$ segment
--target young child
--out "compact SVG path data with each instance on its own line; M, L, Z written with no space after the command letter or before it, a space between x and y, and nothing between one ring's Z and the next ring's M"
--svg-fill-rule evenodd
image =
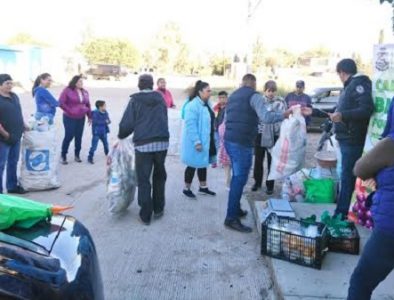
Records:
M104 147L104 152L106 156L109 151L107 136L109 132L109 128L108 126L111 122L107 111L106 110L106 105L105 101L101 100L97 100L95 104L96 110L92 111L92 144L89 152L88 161L89 163L94 164L93 157L98 145L99 140L103 141L102 142Z
M226 91L220 91L218 94L218 102L214 107L214 111L216 115L215 120L215 130L214 134L215 140L215 144L217 151L218 152L219 152L220 144L219 131L219 127L223 122L225 113L225 109L228 99L228 95ZM214 162L212 165L213 169L217 167L217 162Z
M258 135L256 139L255 148L254 177L255 183L251 191L256 191L261 188L263 179L263 166L265 155L267 153L267 164L268 174L270 171L272 157L268 149L272 148L279 137L281 122L279 122L272 124L263 124L260 120ZM263 100L265 101L265 105L268 111L280 112L284 112L287 106L284 100L276 95L277 90L277 86L275 81L270 80L265 83ZM274 191L274 180L266 180L266 195L272 195Z
M218 156L220 165L224 168L225 174L226 184L226 188L229 189L230 188L231 178L231 162L227 152L226 151L224 144L225 124L225 122L223 122L219 125L218 129L219 139L219 149Z

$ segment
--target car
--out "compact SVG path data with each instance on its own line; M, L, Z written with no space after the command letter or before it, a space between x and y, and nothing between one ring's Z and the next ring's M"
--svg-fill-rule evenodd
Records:
M120 80L122 77L126 77L128 75L128 71L120 66L119 65L103 64L92 65L85 73L85 77L93 79L116 80Z
M308 131L321 131L320 125L327 119L328 115L325 115L324 112L333 112L336 106L341 92L343 88L339 87L324 87L320 88L316 88L308 95L311 97L314 110L314 114L312 115L310 124L308 126Z
M0 299L81 299L95 299L100 300L104 299L102 280L95 246L90 234L84 225L73 217L62 215L57 215L52 217L50 221L43 221L28 229L23 229L12 227L0 232Z

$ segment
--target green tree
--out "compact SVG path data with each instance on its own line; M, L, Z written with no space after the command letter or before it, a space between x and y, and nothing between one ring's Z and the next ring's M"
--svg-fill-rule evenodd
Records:
M183 40L182 34L180 28L177 24L173 22L169 22L164 25L159 31L156 35L151 47L152 51L152 55L155 67L161 72L166 73L170 72L174 72L183 73L190 69L190 51L187 45Z
M225 71L226 66L230 64L232 60L224 55L215 54L210 57L210 62L211 74L214 75L218 75L223 76Z
M94 38L84 43L80 48L80 50L90 64L97 63L114 64L126 66L131 68L135 68L139 66L140 58L139 52L129 41L120 39L112 38Z
M308 50L301 54L303 55L300 56L307 57L328 57L331 53L331 51L327 48L323 46L319 46Z
M34 46L45 47L49 46L49 44L45 42L35 39L33 36L28 33L19 33L14 36L10 38L7 42L8 45L27 45Z

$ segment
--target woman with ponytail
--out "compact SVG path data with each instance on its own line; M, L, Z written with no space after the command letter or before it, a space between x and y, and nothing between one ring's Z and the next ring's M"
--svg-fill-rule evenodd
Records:
M199 190L199 194L213 196L217 194L208 189L207 184L207 168L214 160L216 156L216 151L214 135L214 126L215 116L209 100L211 94L211 90L209 84L199 80L191 91L189 97L189 101L184 107L184 118L185 124L183 132L181 158L183 163L187 166L185 172L185 187L183 191L184 195L190 198L196 198L195 194L191 190L191 186L196 170L197 172L200 184Z
M49 124L53 124L53 120L56 112L56 107L58 107L59 103L52 95L47 89L51 86L52 80L51 75L47 73L43 73L37 77L34 83L32 90L32 94L35 100L36 104L36 110L35 119L39 120L44 117L47 117L49 121Z

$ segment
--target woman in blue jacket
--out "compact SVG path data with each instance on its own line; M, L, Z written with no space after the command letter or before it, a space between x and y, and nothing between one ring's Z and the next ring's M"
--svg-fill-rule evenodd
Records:
M195 194L191 190L191 186L196 170L200 183L199 194L213 196L217 195L207 187L207 168L214 159L216 155L216 150L214 136L214 124L215 116L209 101L211 94L211 90L209 84L199 80L196 83L189 96L189 101L184 107L184 113L183 115L185 124L183 132L181 157L182 161L187 167L185 171L185 188L182 193L190 198L196 198Z
M374 229L370 238L366 244L358 264L352 275L348 295L348 300L367 300L371 299L372 292L378 285L382 281L394 270L394 163L394 125L393 121L394 111L394 107L392 103L388 116L388 124L383 135L384 138L376 144L374 148L362 157L356 164L354 171L355 175L365 180L371 178L375 179L377 187L376 191L372 199L372 205L371 210L374 223Z
M39 120L44 117L47 117L49 121L49 124L53 124L53 120L56 112L56 107L58 107L59 103L52 95L47 89L51 86L52 80L51 75L47 73L43 73L37 77L34 83L32 90L32 94L35 100L36 104L36 110L35 119Z

